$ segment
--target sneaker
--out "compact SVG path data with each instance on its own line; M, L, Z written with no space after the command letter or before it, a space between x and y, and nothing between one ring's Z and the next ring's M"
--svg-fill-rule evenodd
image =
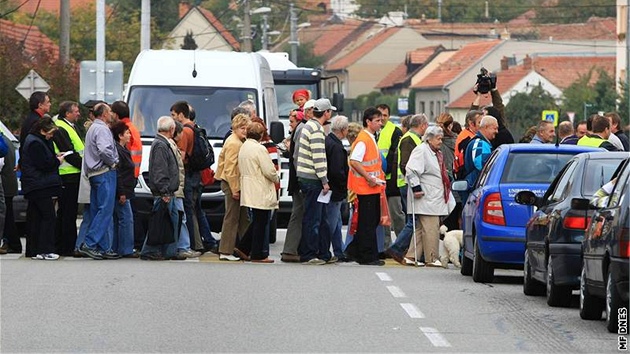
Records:
M103 253L102 254L102 258L107 259L117 259L121 258L121 255L111 250L108 251Z
M242 260L238 257L231 255L225 254L221 254L219 257L220 260L223 261L239 261Z
M157 253L149 253L145 254L141 254L140 257L141 260L146 260L159 261L164 260L164 258L161 254Z
M201 256L201 252L191 250L190 248L189 250L183 251L179 251L178 254L183 256L187 258L196 258L200 256Z
M442 265L441 261L437 260L433 261L435 262L427 263L426 266L429 267L442 267Z
M311 265L322 265L326 264L326 261L322 260L318 258L313 258L308 261L304 262L302 262L302 264Z
M33 260L44 260L44 254L39 254L30 258Z
M84 244L79 248L79 252L83 255L87 257L91 258L95 260L101 260L104 258L103 256L98 250L90 248Z
M54 253L47 253L49 254L44 254L43 257L44 260L57 260L61 257L58 254Z
M177 260L179 261L188 259L187 258L187 257L181 253L177 253L177 254L166 259L171 260Z
M412 266L416 266L421 267L425 265L423 262L418 261L416 262L412 259L405 257L404 260L404 265Z
M333 264L339 261L338 257L334 256L333 256L328 260L327 259L326 264Z

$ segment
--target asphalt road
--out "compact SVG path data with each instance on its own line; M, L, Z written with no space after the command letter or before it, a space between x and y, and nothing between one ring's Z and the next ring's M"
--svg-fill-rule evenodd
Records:
M576 292L572 308L549 308L542 297L526 297L522 292L520 271L499 271L493 284L477 284L454 269L406 267L389 260L385 267L361 266L355 263L315 266L283 263L261 264L220 262L216 255L205 255L195 260L154 262L126 259L111 261L96 261L84 259L64 259L57 261L36 261L7 255L0 257L0 352L374 352L383 353L406 352L474 352L495 353L518 352L531 353L548 352L593 353L617 351L617 335L607 333L603 321L584 321L579 318ZM272 257L278 260L284 236L282 229L277 243L271 246Z

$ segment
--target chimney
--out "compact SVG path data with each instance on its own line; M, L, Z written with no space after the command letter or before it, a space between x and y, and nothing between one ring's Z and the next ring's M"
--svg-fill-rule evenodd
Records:
M509 67L508 58L505 56L504 55L500 61L500 66L502 71L508 70Z
M178 9L179 9L179 19L182 19L191 8L189 2L185 1L180 1Z
M532 68L532 58L528 56L527 54L523 60L523 66L525 70L531 70Z

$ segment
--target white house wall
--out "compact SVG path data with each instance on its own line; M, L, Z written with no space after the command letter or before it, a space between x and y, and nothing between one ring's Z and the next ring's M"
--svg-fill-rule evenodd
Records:
M177 25L169 35L167 40L162 47L165 49L180 49L187 32L192 31L195 42L199 49L229 51L234 50L224 38L208 21L197 9L192 9Z

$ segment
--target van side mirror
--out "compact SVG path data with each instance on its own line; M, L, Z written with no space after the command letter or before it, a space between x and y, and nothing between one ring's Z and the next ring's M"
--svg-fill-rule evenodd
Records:
M460 180L462 181L456 181L452 183L452 190L457 191L461 191L463 192L468 190L468 182L464 180Z
M583 210L596 209L596 207L590 205L590 201L589 199L581 198L573 198L571 201L571 208L577 210Z
M276 144L281 143L284 138L284 128L283 123L282 123L278 121L272 121L270 125L270 136L273 142Z
M538 206L539 202L540 202L538 198L533 192L529 191L520 191L522 192L518 192L515 196L515 201L520 204L525 205L533 205Z
M332 105L336 107L337 108L337 112L342 112L344 109L344 95L340 93L333 93L333 100Z

